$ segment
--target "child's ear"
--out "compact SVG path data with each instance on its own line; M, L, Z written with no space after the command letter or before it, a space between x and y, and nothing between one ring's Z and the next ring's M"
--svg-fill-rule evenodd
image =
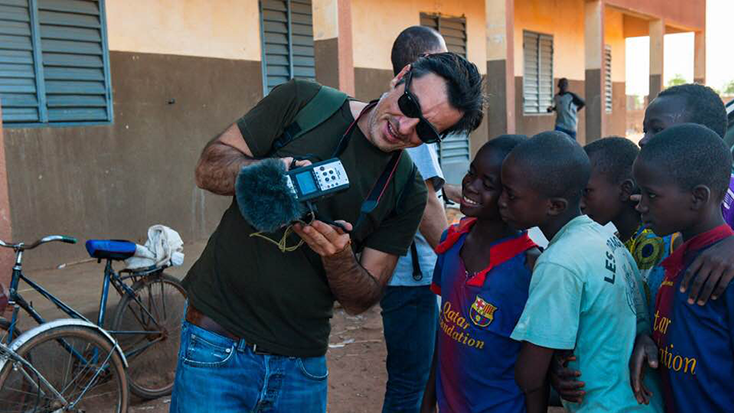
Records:
M698 185L691 190L691 209L697 211L703 208L708 203L712 196L710 188L705 185Z
M635 185L633 179L626 179L621 183L619 188L620 190L619 201L625 203L629 202L630 198L635 192Z
M568 207L568 201L564 198L551 198L547 200L548 209L547 210L547 214L553 216L557 216L565 212Z
M411 68L411 64L407 64L390 82L390 87L391 89L395 88L400 81Z

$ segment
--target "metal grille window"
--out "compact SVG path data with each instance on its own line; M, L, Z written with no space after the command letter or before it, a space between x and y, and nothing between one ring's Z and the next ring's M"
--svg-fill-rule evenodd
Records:
M3 123L7 126L67 125L90 124L111 122L113 118L104 0L0 0L0 97L2 101Z
M443 171L446 182L458 185L468 169L471 152L469 134L451 134L443 139L438 145L439 161ZM444 37L448 50L467 58L466 45L467 38L466 31L466 19L462 17L448 17L421 13L420 17L421 25L435 29Z
M607 113L611 113L613 108L613 92L612 73L611 75L612 67L612 51L610 45L605 45L604 64L605 68L604 77L605 101L605 108Z
M549 35L536 33L528 31L523 31L523 48L524 64L523 89L524 113L546 113L547 106L552 106L554 93L553 76L553 36Z
M265 94L269 93L274 87L291 79L296 78L315 79L314 45L313 34L311 0L260 0L262 50L263 84Z
M432 14L420 13L420 25L432 28L440 33L444 37L448 51L458 54L466 58L467 57L466 46L466 19L463 17L448 17Z

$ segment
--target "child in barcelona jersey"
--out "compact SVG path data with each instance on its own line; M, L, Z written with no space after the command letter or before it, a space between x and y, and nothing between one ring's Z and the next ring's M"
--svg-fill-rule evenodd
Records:
M500 218L498 202L502 189L500 176L502 162L513 148L528 138L523 136L505 135L491 140L480 149L463 180L461 211L468 217L447 230L437 248L438 260L434 272L432 290L442 298L436 350L431 374L424 397L422 412L434 412L437 404L441 413L460 412L525 412L525 398L514 379L514 366L521 344L509 338L527 300L532 267L540 252L525 232L513 229Z

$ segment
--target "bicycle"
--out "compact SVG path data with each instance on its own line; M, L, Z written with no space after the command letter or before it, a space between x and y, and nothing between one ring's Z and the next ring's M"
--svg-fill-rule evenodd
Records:
M135 244L128 241L104 240L88 240L87 250L93 258L106 261L97 322L97 326L105 328L105 318L110 284L121 298L115 309L112 321L106 330L119 342L128 364L127 373L129 386L132 393L143 399L157 398L172 392L180 338L180 329L186 297L186 293L179 280L163 272L170 265L154 266L139 270L124 270L117 272L112 268L112 262L127 259L135 254ZM0 320L0 329L7 331L6 343L18 334L17 323L18 312L21 308L39 324L47 322L16 290L21 279L66 314L75 319L91 321L23 274L22 269L22 252L47 242L55 241L70 242L73 238L61 236L47 236L29 246L22 244L8 244L0 241L0 246L12 248L17 252L9 296L14 308L10 321Z
M0 342L0 413L83 412L99 412L126 413L128 408L129 396L124 355L114 339L105 331L92 323L75 319L63 319L44 324L23 334L8 346Z

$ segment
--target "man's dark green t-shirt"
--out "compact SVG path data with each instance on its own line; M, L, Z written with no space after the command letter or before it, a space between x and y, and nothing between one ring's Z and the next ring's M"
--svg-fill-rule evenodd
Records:
M322 356L327 349L334 298L330 290L320 257L305 244L293 252L281 252L276 246L264 239L250 236L255 230L241 217L235 198L226 211L201 256L189 272L183 282L192 305L234 334L270 352L287 356L304 357ZM357 252L369 248L398 256L406 254L420 222L426 202L426 189L420 174L411 172L415 167L407 153L403 153L394 176L377 206L351 234L353 249ZM239 129L255 158L265 157L274 142L293 121L297 113L318 91L319 85L310 81L293 80L276 88L237 122ZM339 157L345 168L350 182L349 190L317 203L319 216L334 220L340 219L356 224L362 203L387 165L392 154L383 152L371 144L358 128L354 129L349 145ZM347 100L340 110L323 123L281 149L274 156L278 157L297 156L316 162L330 158L343 134L354 119ZM288 241L288 246L297 244L299 238L293 234ZM268 237L277 240L284 234L282 230Z

